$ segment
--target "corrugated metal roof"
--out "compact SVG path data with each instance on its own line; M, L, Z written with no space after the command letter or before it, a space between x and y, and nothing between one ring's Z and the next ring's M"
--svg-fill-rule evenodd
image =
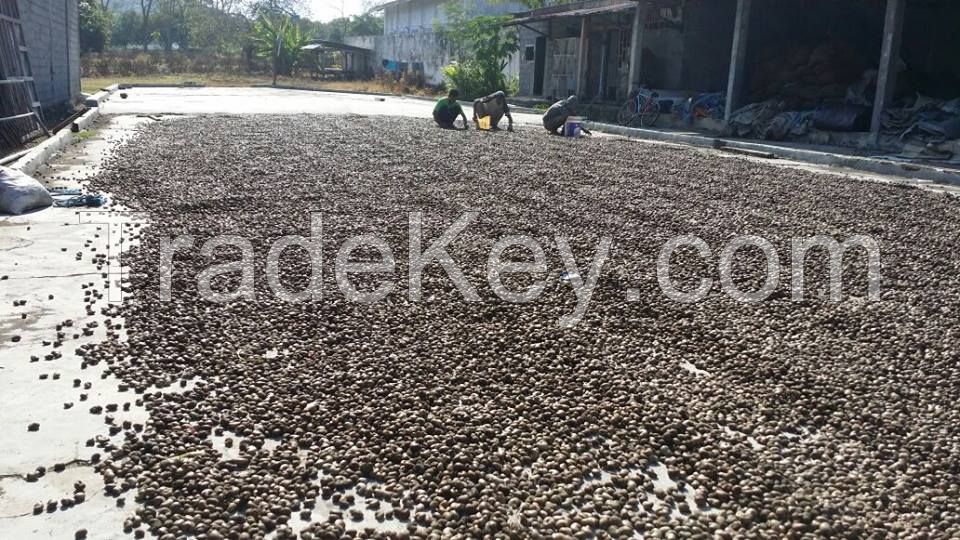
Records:
M373 12L382 10L390 6L394 5L408 2L413 0L392 0L383 2L368 9L368 12Z
M636 9L637 1L629 1L610 5L578 8L576 8L576 3L569 6L574 9L559 10L555 9L535 10L529 12L518 14L516 18L506 23L506 25L514 25L557 18L570 17L581 17L595 14L625 11Z
M301 47L301 50L306 50L329 49L345 51L359 52L372 54L374 50L354 46L337 42L325 40L315 39L308 44Z

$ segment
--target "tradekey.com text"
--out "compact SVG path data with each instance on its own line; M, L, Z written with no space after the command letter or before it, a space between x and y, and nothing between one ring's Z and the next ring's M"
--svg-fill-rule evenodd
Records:
M418 211L407 213L408 255L406 276L398 276L398 267L392 246L381 236L367 233L349 238L339 244L333 266L337 287L347 301L369 304L385 300L405 282L407 298L414 303L423 299L423 272L432 266L440 266L465 301L482 301L477 289L448 250L476 219L479 212L464 212L436 238L424 239L424 215ZM720 247L718 257L708 243L695 235L681 235L664 242L656 259L656 277L661 292L673 301L692 304L706 299L716 283L713 278L701 277L696 287L681 287L670 275L675 252L690 250L711 266L716 261L721 291L734 300L749 303L765 301L780 286L781 258L772 242L756 235L736 235ZM311 214L310 236L281 236L272 243L266 256L265 275L271 293L284 302L309 302L322 300L323 220L321 213ZM502 301L513 303L532 303L542 296L551 273L542 241L523 234L496 238L486 259L485 276L491 291ZM829 277L829 301L840 302L843 298L843 257L848 250L860 250L865 254L867 301L880 299L881 265L880 246L871 236L855 235L841 239L823 235L790 239L790 298L794 301L804 300L804 266L809 251L817 249L826 253L826 273ZM220 235L208 238L199 247L200 256L213 260L218 250L229 248L239 252L240 259L209 265L196 275L197 289L203 300L220 303L255 299L256 266L252 241L237 235ZM574 309L557 321L563 328L578 325L587 311L615 241L601 236L588 260L575 258L569 237L557 235L551 239L562 263L561 278L570 285L577 301ZM198 247L196 237L184 235L161 240L159 269L161 299L170 301L175 257ZM308 284L300 290L290 290L280 282L280 258L289 248L298 248L310 256L311 274ZM766 263L762 287L746 290L736 283L734 259L738 251L759 249ZM238 275L239 284L231 290L214 289L213 280L225 275ZM522 289L505 286L504 276L521 274L531 277ZM367 283L375 276L377 286L358 288L355 281L362 278ZM627 301L637 301L640 295L636 289L625 290ZM363 261L357 261L357 253L364 253Z

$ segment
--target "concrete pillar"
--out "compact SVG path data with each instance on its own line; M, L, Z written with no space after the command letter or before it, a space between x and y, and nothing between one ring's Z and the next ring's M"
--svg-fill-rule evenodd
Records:
M629 66L628 93L634 89L640 87L641 81L641 68L643 44L644 26L647 8L647 2L641 0L637 5L634 15L632 28L631 43Z
M749 36L750 16L752 0L737 0L736 14L731 56L725 111L725 120L728 122L735 108L741 106L740 102L744 79L747 43Z
M576 92L578 96L582 98L586 87L586 74L588 62L589 32L590 23L589 16L584 16L581 20L581 31L578 50L577 77Z
M884 32L879 65L878 77L871 124L871 131L875 144L878 140L881 127L881 116L884 109L888 107L893 97L897 79L896 64L900 53L905 4L905 0L886 0L886 7Z

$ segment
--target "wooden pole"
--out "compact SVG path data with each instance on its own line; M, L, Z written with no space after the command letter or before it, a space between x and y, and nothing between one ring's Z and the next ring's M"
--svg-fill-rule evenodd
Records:
M747 46L749 35L750 15L752 0L738 0L737 5L733 41L732 45L726 104L725 109L725 120L729 121L734 110L741 105L740 101L743 84Z
M274 50L272 66L273 76L273 80L272 84L275 88L277 84L278 72L278 61L280 49L281 42L281 38L278 33L276 40L276 44Z
M589 29L590 23L589 16L584 16L581 20L581 32L578 51L577 76L576 92L578 96L582 96L584 92L586 84L586 73L588 61L589 33Z
M886 5L884 32L880 59L876 93L872 113L871 129L874 145L878 142L883 112L889 105L892 100L897 81L896 63L899 56L902 35L905 0L887 0Z
M644 26L646 17L647 5L646 1L640 1L637 5L634 14L631 38L631 52L629 68L629 79L627 91L628 95L632 90L641 86L641 70Z

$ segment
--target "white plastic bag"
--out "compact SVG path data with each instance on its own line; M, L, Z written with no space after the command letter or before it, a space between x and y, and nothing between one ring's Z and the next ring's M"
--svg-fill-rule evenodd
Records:
M54 203L48 191L36 180L16 170L0 167L0 214L6 214L19 215L34 209L49 207Z

